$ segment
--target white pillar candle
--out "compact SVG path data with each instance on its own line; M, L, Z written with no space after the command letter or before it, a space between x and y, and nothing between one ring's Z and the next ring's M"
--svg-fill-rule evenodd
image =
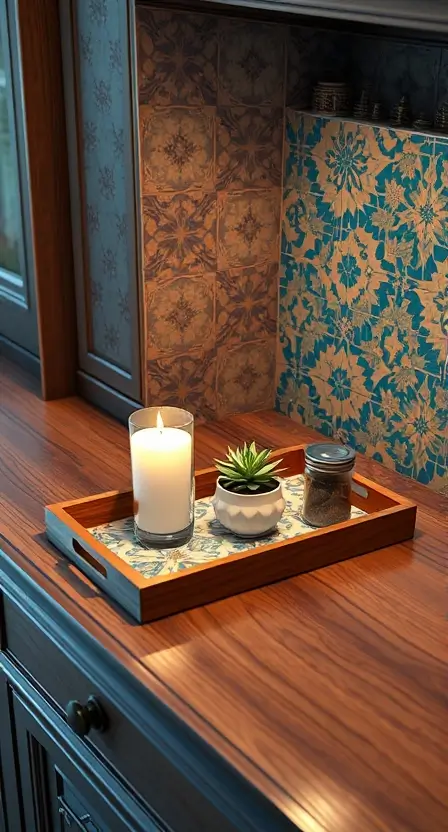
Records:
M135 518L138 529L155 534L172 534L187 528L190 523L192 448L192 439L189 433L179 428L164 427L160 414L157 415L157 427L139 429L130 438L134 500L136 504Z

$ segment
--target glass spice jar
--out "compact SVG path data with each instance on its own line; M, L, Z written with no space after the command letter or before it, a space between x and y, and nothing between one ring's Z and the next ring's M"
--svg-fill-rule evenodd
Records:
M355 462L355 452L351 447L329 443L317 443L308 446L305 452L304 487L304 493L302 515L304 521L309 525L315 527L324 527L350 519L351 509L351 485L352 473Z

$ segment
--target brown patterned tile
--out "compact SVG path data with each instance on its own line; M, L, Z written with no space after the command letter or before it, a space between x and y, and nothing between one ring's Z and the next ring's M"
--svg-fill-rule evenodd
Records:
M276 260L278 256L278 247L280 196L278 188L264 191L245 191L237 193L218 193L218 266L220 270L241 266L248 266Z
M216 335L218 345L230 345L262 338L276 333L277 325L278 269L278 263L243 269L235 269L218 273L216 289Z
M220 66L218 100L220 104L241 104L282 106L284 93L284 48L285 32L284 27L277 24L270 24L240 21L233 19L220 18Z
M147 406L155 404L177 406L183 407L194 414L198 418L213 419L216 415L216 355L214 351L195 351L189 354L155 360L147 361L147 383L146 402Z
M143 209L144 265L147 278L186 274L211 272L216 270L216 195L198 192L185 194L143 197L142 204Z
M146 305L146 339L148 359L171 354L186 353L196 348L210 348L214 346L214 275L193 276L157 279L145 283Z
M214 108L167 108L157 109L141 105L140 112L141 152L142 160L142 190L144 195L164 191L180 191L188 189L198 189L211 190L214 185Z
M219 108L217 119L216 152L216 172L218 188L240 189L244 188L277 186L281 184L282 143L283 133L283 118L281 109L261 109L241 107Z
M230 349L222 346L218 351L218 371L217 380L218 402L218 418L233 412L245 412L272 407L274 399L275 365L275 337L263 340L239 345Z
M216 18L206 15L172 11L137 6L137 52L139 95L140 103L156 105L182 104L191 105L215 104L217 93L217 28Z

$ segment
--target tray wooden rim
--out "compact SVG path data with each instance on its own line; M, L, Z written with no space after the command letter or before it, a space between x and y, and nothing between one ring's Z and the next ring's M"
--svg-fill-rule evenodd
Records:
M298 536L233 553L225 557L165 575L146 578L93 536L84 525L72 516L69 510L77 506L86 507L109 500L132 506L133 496L132 491L111 491L72 500L67 500L45 506L46 531L49 539L69 557L89 577L103 586L109 578L107 570L112 570L119 578L119 583L129 596L128 603L124 604L129 612L129 602L134 608L136 599L141 599L141 595L169 585L175 590L179 581L185 581L200 573L229 566L268 553L278 554L294 546L306 547L307 542L327 539L336 532L353 529L361 529L367 524L371 527L378 519L406 513L409 527L401 539L412 537L415 525L416 503L357 473L353 473L353 481L370 495L375 495L392 505L328 527L313 529ZM202 483L202 488L212 492L218 474L213 466L195 472L196 481ZM273 452L273 457L303 458L305 443L280 449ZM100 564L105 574L91 564L83 570L80 561L87 556ZM85 550L82 556L73 551L75 540ZM72 540L72 546L63 543L64 530ZM358 495L353 499L354 505L363 499ZM388 542L383 542L381 546L388 546ZM121 516L129 516L129 511ZM113 596L118 601L116 591Z

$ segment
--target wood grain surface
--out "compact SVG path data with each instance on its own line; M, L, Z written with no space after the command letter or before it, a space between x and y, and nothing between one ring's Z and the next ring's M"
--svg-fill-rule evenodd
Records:
M447 500L371 461L359 459L358 471L418 503L416 536L413 540L148 625L137 626L72 566L44 539L44 504L131 486L127 430L77 398L44 403L37 397L37 382L5 363L0 378L0 532L19 550L14 559L133 674L180 716L305 832L443 832L448 824L446 684L446 645L443 622L448 541ZM226 422L199 426L196 433L197 467L204 467L228 445L253 436L261 445L280 447L315 439L315 434L272 412L231 417Z
M18 0L17 4L21 38L21 68L23 79L27 136L27 148L31 198L34 261L36 285L42 394L45 399L55 399L75 393L76 387L77 346L68 164L58 3L54 0Z

